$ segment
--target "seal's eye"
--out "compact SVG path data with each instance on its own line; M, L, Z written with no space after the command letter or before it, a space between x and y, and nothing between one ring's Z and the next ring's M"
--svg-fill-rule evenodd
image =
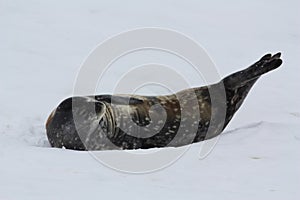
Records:
M56 110L59 111L67 111L72 109L72 104L73 98L69 98L67 99L66 99L60 103Z

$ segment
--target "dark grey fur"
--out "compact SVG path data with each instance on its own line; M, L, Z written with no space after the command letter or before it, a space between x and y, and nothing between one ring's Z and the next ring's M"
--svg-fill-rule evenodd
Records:
M264 56L257 62L244 70L235 73L226 77L218 83L203 87L187 89L174 94L165 96L109 95L103 95L84 97L72 97L65 100L52 112L48 119L46 124L47 134L50 144L54 147L65 148L77 150L97 150L120 149L144 149L169 146L176 147L186 145L215 137L221 133L239 108L253 85L261 75L279 67L282 63L280 56L280 52L274 55L268 54Z

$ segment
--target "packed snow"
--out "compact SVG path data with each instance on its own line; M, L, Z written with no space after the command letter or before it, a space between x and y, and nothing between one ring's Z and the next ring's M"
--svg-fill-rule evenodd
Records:
M299 61L300 25L299 17L300 9L300 2L295 0L287 1L267 0L239 1L235 0L225 1L130 1L100 0L74 1L0 0L0 92L0 200L67 199L171 199L252 199L282 199L295 200L300 198L300 100ZM281 50L284 63L280 68L265 75L255 84L244 103L221 136L212 151L203 159L198 159L202 143L194 144L175 162L165 168L150 173L136 174L121 172L110 168L95 159L91 153L51 148L47 140L45 129L45 122L48 116L61 100L72 95L74 83L81 65L92 49L109 37L124 31L142 27L160 27L176 30L192 38L204 47L216 65L217 69L222 77L248 66L268 52L275 53ZM120 156L118 151L101 152L113 158ZM148 153L139 149L135 153ZM167 151L176 151L170 147Z

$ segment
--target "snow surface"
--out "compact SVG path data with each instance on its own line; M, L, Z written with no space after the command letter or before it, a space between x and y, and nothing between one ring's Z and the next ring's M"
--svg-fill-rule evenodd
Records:
M31 199L148 199L289 199L299 199L300 195L300 108L299 79L300 1L259 0L245 1L173 1L169 0L135 1L99 1L95 0L79 1L0 0L0 7L0 106L0 200ZM53 108L63 99L72 95L73 85L81 63L95 46L109 37L122 31L145 26L169 28L185 33L204 46L215 63L222 76L246 67L265 53L281 51L284 62L281 68L262 77L253 88L243 105L224 132L212 152L205 159L199 160L199 149L201 144L194 144L177 162L166 168L153 173L135 175L115 171L97 162L89 153L50 148L46 138L44 125L47 117ZM116 157L119 152L102 152Z

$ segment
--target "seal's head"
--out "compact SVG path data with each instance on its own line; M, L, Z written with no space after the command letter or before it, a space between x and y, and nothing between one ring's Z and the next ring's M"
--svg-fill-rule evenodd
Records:
M110 129L108 115L105 103L98 101L93 97L73 97L67 99L60 103L58 107L51 113L47 120L46 125L47 135L51 146L60 148L63 147L67 148L72 147L72 149L81 150L87 149L86 144L87 140L89 140L89 136L94 133L100 131L95 129L102 129L105 133L112 129Z

